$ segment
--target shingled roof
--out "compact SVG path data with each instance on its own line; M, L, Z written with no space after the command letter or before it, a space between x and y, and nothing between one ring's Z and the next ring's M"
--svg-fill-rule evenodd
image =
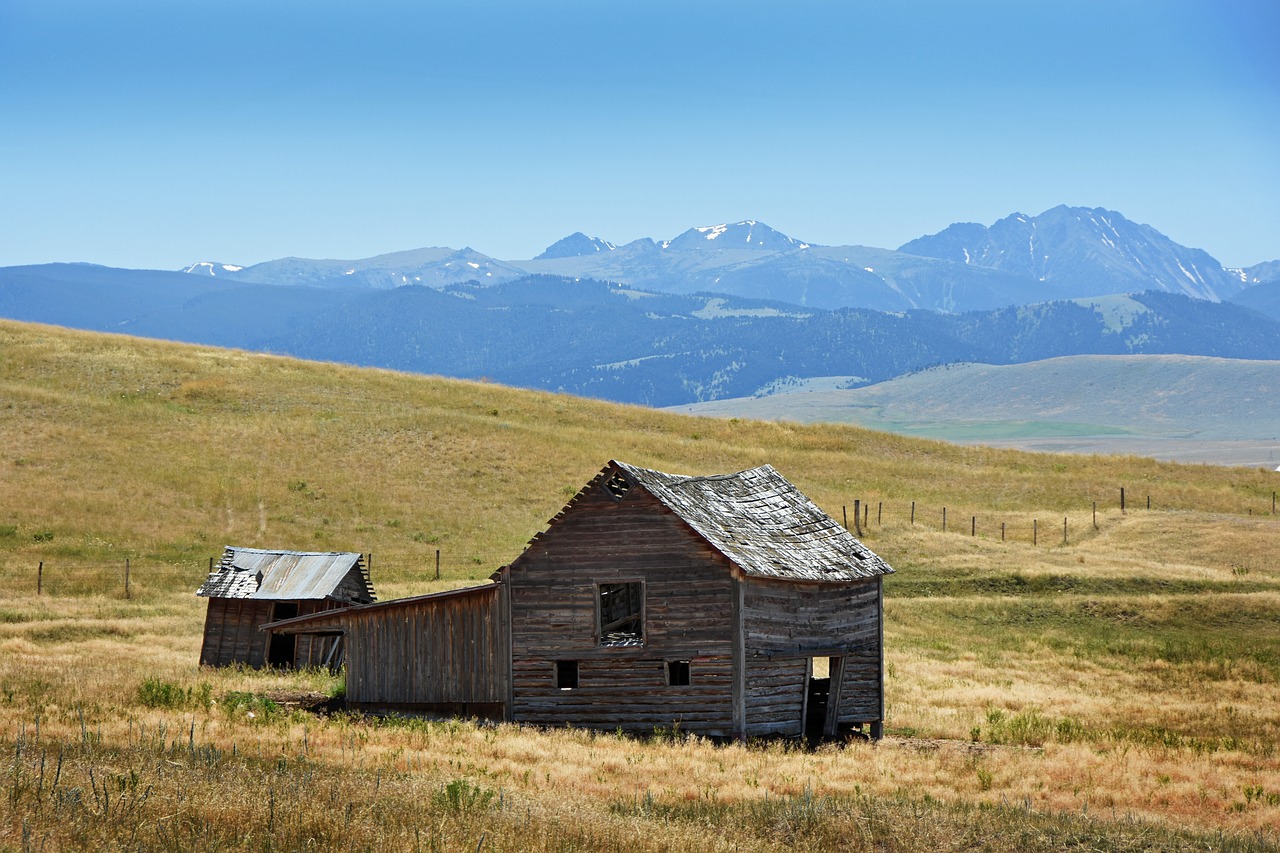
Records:
M324 599L333 595L350 571L357 566L364 575L362 555L357 553L276 551L249 548L227 547L220 563L196 592L197 596L247 599L300 600ZM372 600L372 587L365 575L364 580L369 597L363 600Z
M892 568L798 490L769 464L732 474L704 476L675 475L638 467L614 460L612 464L630 480L649 492L749 576L802 581L837 582L872 578L893 572Z

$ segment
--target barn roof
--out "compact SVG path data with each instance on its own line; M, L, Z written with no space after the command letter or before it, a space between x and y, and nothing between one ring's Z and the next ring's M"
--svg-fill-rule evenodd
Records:
M612 464L632 482L644 488L750 576L806 581L833 582L867 579L893 572L892 568L811 501L769 464L732 474L704 476L676 475L638 467L614 460Z
M483 595L491 595L497 593L498 587L494 582L456 589L358 605L298 616L259 625L260 630L289 634L326 633L340 633L351 620L371 612L382 614L401 608L418 606Z
M221 562L196 592L197 596L248 599L289 600L315 600L329 597L352 569L362 563L362 554L339 552L303 552L227 547Z

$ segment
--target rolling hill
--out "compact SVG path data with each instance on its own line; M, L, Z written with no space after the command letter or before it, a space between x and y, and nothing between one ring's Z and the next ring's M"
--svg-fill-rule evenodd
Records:
M1280 463L1280 361L1248 361L1186 356L1135 355L1131 356L1072 356L1014 365L956 364L928 369L859 389L842 389L801 382L780 386L774 394L673 407L674 411L712 416L784 420L806 423L844 423L965 443L1075 453L1128 453L1182 461L1276 468Z

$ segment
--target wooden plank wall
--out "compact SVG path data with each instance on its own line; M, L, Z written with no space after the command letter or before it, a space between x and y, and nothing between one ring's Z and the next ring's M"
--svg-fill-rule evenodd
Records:
M808 687L808 658L753 658L748 653L746 689L746 733L748 737L774 734L799 737L804 731L803 715L805 692Z
M839 702L839 718L841 723L862 723L881 719L880 582L876 578L847 584L815 584L755 578L746 581L743 616L748 660L754 655L814 657L843 656L846 662ZM796 679L797 690L803 690L804 679ZM752 728L753 717L748 716L748 729Z
M334 645L340 638L327 636L297 635L294 662L295 667L319 667L324 665ZM325 600L299 602L298 616L301 616L350 606L343 602Z
M273 620L276 602L271 600L210 598L203 638L200 665L220 666L242 663L259 669L265 665L271 635L259 629L261 625ZM294 666L322 666L333 643L332 637L297 636ZM326 600L298 602L298 615L306 615L321 611L347 606L343 603Z
M879 629L877 580L873 579L847 584L815 584L752 577L747 580L744 601L744 624L748 654L755 652L775 654L814 654L837 648L858 648L876 645Z
M494 584L469 593L375 610L370 613L353 613L344 620L346 633L347 699L354 704L414 707L503 703L506 695L505 637L500 612L500 587Z
M258 627L270 620L273 602L248 599L215 598L209 600L204 636L200 661L202 665L223 666L238 662L257 668L263 666L268 638Z
M539 724L647 731L679 721L684 730L726 736L732 733L732 582L730 564L646 491L637 486L616 502L599 482L585 490L509 568L512 659L512 710L515 719ZM596 635L596 584L642 580L644 584L644 642L642 646L600 647ZM556 660L579 660L579 688L561 691L555 683ZM691 660L689 686L666 685L665 660Z
M856 724L874 721L881 719L881 658L878 650L872 649L846 654L842 688L839 703L839 723L844 724Z

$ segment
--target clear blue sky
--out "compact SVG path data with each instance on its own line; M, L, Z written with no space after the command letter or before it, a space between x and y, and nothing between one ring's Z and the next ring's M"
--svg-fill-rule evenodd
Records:
M894 246L957 221L991 222L1015 211L1034 214L1060 203L1108 207L1235 266L1280 258L1280 3L1270 0L779 2L578 2L250 0L0 0L0 265L62 261L172 269L200 259L245 264L286 256L354 258L422 246L471 247L499 258L528 258L575 229L619 243L644 236L671 238L689 226L755 218L811 243Z

